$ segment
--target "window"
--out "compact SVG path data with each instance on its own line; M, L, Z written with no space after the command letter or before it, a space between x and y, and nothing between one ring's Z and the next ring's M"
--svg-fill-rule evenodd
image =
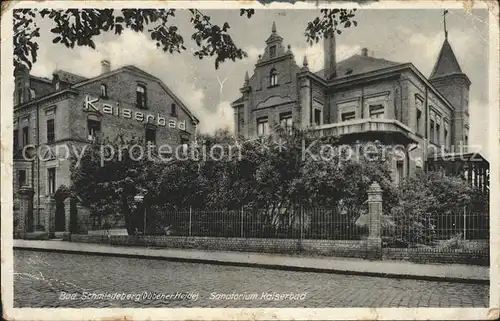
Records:
M382 105L370 105L369 108L369 114L371 119L379 118L383 118L384 116L384 106Z
M56 181L56 169L54 168L49 168L47 169L48 177L48 186L47 184L48 190L48 194L51 195L55 193Z
M17 96L17 100L18 104L24 103L23 102L23 95L22 82L20 82L18 83Z
M16 130L13 130L13 151L16 152L19 148L19 142L18 138L19 132L18 134L18 129L14 129Z
M421 110L418 110L417 108L416 115L416 129L417 133L420 133L421 135L421 120L422 114Z
M101 122L98 120L93 119L89 119L87 120L88 136L88 140L94 142L98 140L101 130Z
M47 121L47 143L53 143L55 139L55 132L54 119L50 119L48 120Z
M322 121L321 110L317 109L314 109L314 121L315 125L319 126L320 124L321 126Z
M276 69L272 68L274 69L271 69L270 74L270 85L271 87L274 86L278 85L277 77L277 73Z
M147 100L146 99L146 87L142 85L137 85L136 92L136 103L137 107L141 109L145 109L147 108L146 105Z
M257 120L257 132L258 136L263 136L268 134L268 121L266 116L265 118L261 118Z
M276 57L276 46L274 45L275 46L271 46L270 49L270 58L272 58Z
M292 128L293 124L292 118L292 114L291 112L287 112L280 115L280 125L285 128L288 133L291 133Z
M101 84L100 91L100 96L104 98L107 98L108 97L107 86L105 84Z
M341 114L341 117L342 121L347 121L355 119L355 112L353 111L351 112L345 112Z
M26 170L19 170L18 173L18 188L22 188L20 187L27 185L26 174Z
M238 119L237 123L238 129L237 133L240 135L244 133L243 132L245 124L244 116L244 112L242 107L238 107Z
M60 83L58 80L55 84L55 87L56 91L60 90Z
M441 142L440 139L441 134L440 129L440 125L438 122L436 125L436 139L437 145L440 145Z
M181 137L181 138L180 142L182 147L183 153L186 153L188 149L189 143L189 139L185 137Z
M171 116L175 116L177 115L176 112L176 105L177 104L173 103L171 105L171 113L170 111Z
M434 142L435 138L435 133L434 129L435 127L434 120L431 120L430 123L430 141L433 142Z
M397 184L401 183L402 180L404 176L404 170L403 161L397 161L396 164L396 182Z
M156 143L156 130L153 128L146 128L145 138L146 142L149 146L149 144L155 145Z
M445 124L444 135L444 144L447 148L448 146L448 130L446 125Z
M23 127L22 132L22 137L23 147L28 145L29 143L29 128L27 127Z

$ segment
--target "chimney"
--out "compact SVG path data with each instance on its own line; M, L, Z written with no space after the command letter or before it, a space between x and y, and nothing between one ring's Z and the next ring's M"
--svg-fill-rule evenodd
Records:
M325 32L324 39L324 76L326 80L333 79L336 75L336 45L334 32L326 34Z
M364 56L368 56L368 49L366 48L362 48L361 51L361 55Z
M109 72L110 72L111 68L111 66L110 61L106 60L102 60L101 63L101 74L103 74Z

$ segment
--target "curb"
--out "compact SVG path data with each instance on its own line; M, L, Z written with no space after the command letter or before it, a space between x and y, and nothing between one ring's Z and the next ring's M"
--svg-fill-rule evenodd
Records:
M440 276L414 275L409 274L387 273L363 271L359 271L332 269L327 269L312 267L255 263L248 263L207 259L192 258L172 257L149 255L118 253L108 253L83 250L55 249L19 246L14 245L13 248L19 250L25 250L43 252L51 252L86 255L110 256L128 258L138 258L190 263L209 264L230 266L249 267L300 272L328 273L335 274L362 276L392 278L420 280L424 281L464 283L468 284L489 285L491 280Z

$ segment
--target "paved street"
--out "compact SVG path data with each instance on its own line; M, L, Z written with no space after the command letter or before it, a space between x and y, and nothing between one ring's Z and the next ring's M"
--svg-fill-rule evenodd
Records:
M397 279L318 273L297 272L252 268L125 258L15 250L14 307L312 307L488 307L489 286L470 284Z

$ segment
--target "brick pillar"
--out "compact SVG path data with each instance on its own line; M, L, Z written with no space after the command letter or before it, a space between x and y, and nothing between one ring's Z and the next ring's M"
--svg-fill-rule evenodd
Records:
M374 181L368 189L368 204L369 226L369 236L367 240L367 247L368 257L374 259L380 259L382 255L381 227L382 205L382 190L379 184Z
M68 197L62 202L64 202L65 220L65 232L70 232L71 220L71 199L72 198Z
M18 191L19 207L17 219L17 222L14 233L14 237L19 238L24 238L25 233L33 230L34 221L33 220L33 199L34 191L32 187L22 186ZM31 216L31 220L27 219Z
M88 229L90 222L89 223L90 215L90 210L80 204L77 204L76 207L77 207L78 233L82 234L86 234L88 233Z
M300 122L300 128L305 128L311 126L311 104L310 89L311 83L306 77L298 79L299 87L299 97L300 112L301 114L299 122Z
M43 222L45 229L45 231L49 234L49 238L54 236L55 228L55 221L56 203L54 198L50 196L48 196L45 201L45 208L43 212Z

